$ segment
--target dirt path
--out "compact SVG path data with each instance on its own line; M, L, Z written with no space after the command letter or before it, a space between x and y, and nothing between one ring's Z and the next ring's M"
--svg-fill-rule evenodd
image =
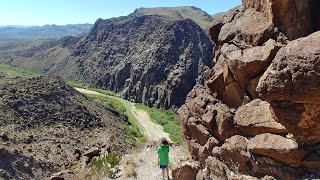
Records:
M118 177L114 179L123 180L161 180L161 171L157 163L157 142L152 146L143 148L138 150L134 153L125 155L122 159L118 167L119 171ZM171 146L169 154L170 161L169 165L170 173L170 177L172 177L172 173L171 170L175 167L182 161L186 159L189 155L188 150L183 146ZM136 177L130 177L130 171L128 167L131 167L136 173ZM110 178L106 178L103 180L107 180Z
M155 123L151 120L149 116L144 110L138 109L134 106L134 103L127 102L123 102L123 100L119 100L120 102L124 104L124 106L128 107L128 104L132 104L131 105L128 109L132 115L137 124L140 126L140 130L144 131L142 133L146 136L149 141L156 141L163 137L165 137L171 142L172 142L170 138L169 139L169 134L163 131L163 127ZM121 99L116 97L106 95L98 92L86 89L80 88L74 88L78 91L84 94L96 95L105 96L112 98Z
M96 95L107 96L107 95L94 91L82 88L79 88L75 87L75 89L81 93L85 94Z
M95 91L79 88L74 88L82 93L86 94L97 95L105 96L119 100L126 108L128 115L132 117L135 120L139 127L141 132L146 136L149 142L142 148L135 149L133 153L123 156L121 161L117 168L118 171L116 179L121 180L154 180L161 179L161 172L157 163L157 154L158 140L162 137L166 137L170 142L169 134L163 131L163 127L157 124L152 121L147 113L143 110L136 108L133 103L117 97L111 96L106 95ZM177 166L178 163L190 156L186 147L179 145L177 146L170 147L170 161L169 166L170 172L170 176L172 176L172 168ZM131 172L136 173L136 177L132 177ZM108 176L103 178L103 180L109 180Z
M137 109L134 105L131 109L131 112L137 121L143 128L146 135L149 141L156 141L163 137L164 137L170 141L171 142L172 142L170 138L169 139L169 134L164 132L163 129L163 127L153 122L150 118L148 114L144 111L140 109Z

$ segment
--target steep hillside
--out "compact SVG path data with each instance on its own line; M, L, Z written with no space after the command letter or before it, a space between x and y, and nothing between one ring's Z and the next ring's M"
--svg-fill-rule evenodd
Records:
M214 59L215 65L211 70L204 85L195 86L188 96L186 102L179 110L185 138L194 161L185 162L173 171L174 177L182 180L184 176L194 179L318 179L320 175L320 153L319 149L320 137L320 117L319 113L320 77L320 27L317 20L320 15L319 6L313 6L317 0L303 0L287 1L243 0L243 5L229 11L214 22L210 30L212 38L219 47Z
M84 159L81 155L87 150L92 147L103 148L115 154L124 155L132 146L132 142L124 134L124 129L123 124L127 120L113 109L101 105L79 93L60 79L39 77L26 80L18 79L5 79L1 78L0 97L0 139L3 149L0 148L0 170L2 173L0 177L10 177L15 179L28 178L37 179L42 178L63 169L70 169L76 172ZM7 166L10 163L12 167Z
M136 16L151 15L157 15L166 16L172 19L190 19L197 23L200 27L206 31L208 30L211 25L212 21L214 20L213 16L211 16L204 11L198 8L190 6L183 6L179 7L168 7L148 8L142 8L136 9L132 15Z
M88 34L80 38L66 38L42 43L32 44L9 51L2 51L0 54L0 62L32 68L46 73L50 75L57 75L66 78L78 79L90 85L97 87L114 91L118 93L124 98L149 105L160 107L165 107L180 106L184 101L187 94L197 82L201 82L205 74L212 65L212 45L202 29L190 19L177 20L166 17L158 16L140 16L136 17L128 16L104 20L100 19L98 20Z

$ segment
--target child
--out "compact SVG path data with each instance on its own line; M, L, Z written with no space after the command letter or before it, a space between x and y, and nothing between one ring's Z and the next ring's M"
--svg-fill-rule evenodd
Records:
M168 167L169 161L169 144L166 138L162 137L160 141L161 141L157 151L158 155L158 165L160 165L160 169L162 170L162 174L163 180L165 179L165 170L168 178L169 180L169 171Z

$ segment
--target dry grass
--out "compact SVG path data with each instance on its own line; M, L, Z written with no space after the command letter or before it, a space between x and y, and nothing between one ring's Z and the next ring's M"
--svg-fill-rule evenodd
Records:
M134 164L131 163L127 165L124 169L124 174L127 178L132 177L137 177L137 170Z
M85 169L77 173L77 176L73 178L70 179L72 180L102 180L104 177L97 169L93 168L87 168L89 169Z

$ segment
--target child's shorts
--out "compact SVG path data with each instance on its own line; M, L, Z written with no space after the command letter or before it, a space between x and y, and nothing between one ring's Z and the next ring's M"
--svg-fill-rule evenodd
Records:
M165 169L169 166L166 165L160 165L160 169Z

